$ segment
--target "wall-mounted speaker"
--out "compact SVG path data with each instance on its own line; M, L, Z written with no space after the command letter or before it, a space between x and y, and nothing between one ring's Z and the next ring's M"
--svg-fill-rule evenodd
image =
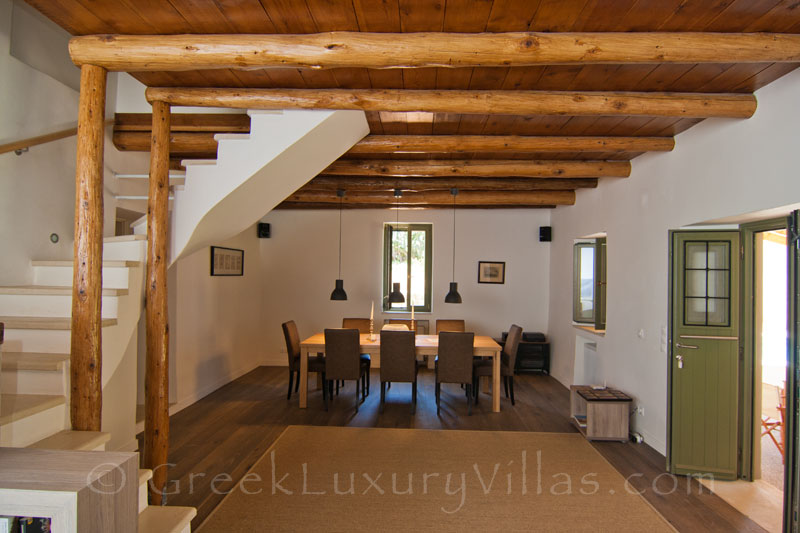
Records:
M261 223L261 222L257 224L257 232L258 238L270 238L270 232L271 232L269 223Z
M541 226L539 229L539 242L551 242L552 238L552 226Z

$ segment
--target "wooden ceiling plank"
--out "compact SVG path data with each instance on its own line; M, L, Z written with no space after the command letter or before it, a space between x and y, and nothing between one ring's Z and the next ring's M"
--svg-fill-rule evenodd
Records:
M280 89L239 89L235 91L212 88L151 88L145 90L148 101L160 100L176 106L196 106L253 109L353 109L398 112L457 112L475 114L542 114L567 116L582 115L625 115L747 118L753 114L756 104L754 96L743 94L594 92L534 91L466 91L400 90Z
M231 27L233 27L237 33L254 34L278 33L275 25L267 13L263 5L257 0L215 0Z
M707 90L713 91L715 88L724 87L737 87L763 70L772 64L735 64L720 74L703 85L699 86L697 90L703 92Z
M541 0L494 0L486 25L485 30L490 32L511 31L528 31L538 9Z
M565 2L561 0L542 0L539 5L534 18L529 25L529 31L556 32L564 32L571 31L580 14L583 10L588 2L588 0L577 0L570 2Z
M400 12L398 0L383 0L379 2L372 0L353 0L353 4L357 19L360 31L365 32L399 32L401 27L400 24Z
M112 28L114 32L126 34L156 33L159 31L144 18L134 9L124 2L116 2L112 4L103 2L95 2L84 0L77 0L81 5L106 23Z
M599 2L595 0L585 6L572 28L572 31L581 31L606 32L619 31L621 22L636 3L636 0L616 0L613 2Z
M630 173L630 166L629 162L532 160L527 161L509 160L450 160L446 161L434 160L425 161L415 160L359 160L341 159L333 163L321 173L329 175L414 177L468 176L473 177L548 177L571 178L598 177L628 177Z
M314 33L316 29L315 25L307 6L305 0L260 0L266 12L272 21L278 33L289 34L297 34Z
M731 89L735 92L754 92L759 89L794 70L800 66L800 64L788 63L774 63Z
M442 31L449 32L457 32L478 33L486 30L493 4L493 0L446 0L444 12L444 17Z
M336 86L340 88L357 89L368 89L372 87L368 70L361 68L344 68L342 69L333 69L331 72L335 80Z
M273 67L326 68L363 67L367 68L482 67L499 67L603 63L647 64L735 62L739 63L800 62L800 34L666 33L483 33L477 34L432 32L422 33L391 33L329 32L304 35L218 35L91 35L72 38L69 45L70 56L77 65L90 64L113 70L132 72L143 70L180 70L227 68L243 69ZM221 19L230 26L221 14L201 16L206 10L190 10L183 5L190 0L171 0L197 31L210 27Z
M464 190L573 190L579 188L596 188L598 184L598 178L561 179L519 178L451 178L447 177L435 178L405 178L328 176L322 175L316 177L302 187L299 191L320 190L336 191L340 189L345 191L372 190L392 191L395 189L421 191L432 190L448 190L455 187Z
M686 1L677 9L659 26L658 31L666 32L673 31L701 31L709 24L730 5L731 0L716 0L712 2L696 2Z
M55 2L46 0L29 0L27 1L40 12L73 35L80 35L106 33L116 31L110 25L84 6L77 0L59 0Z
M614 75L607 80L606 84L611 90L620 91L634 91L639 90L642 85L642 81L653 71L660 65L649 64L647 65L621 65Z
M399 0L400 22L402 32L441 32L443 28L445 15L444 2L430 2L430 0Z
M719 14L703 28L704 31L723 32L740 32L756 19L758 14L767 12L779 4L780 0L733 0L728 7Z
M629 31L634 32L655 31L663 21L664 22L685 0L639 0L620 21L619 26L613 31Z
M318 32L341 31L358 31L360 30L355 10L351 0L306 0L306 5Z
M224 15L219 6L212 0L168 0L169 2L191 26L192 32L197 34L234 33L235 29Z
M745 27L742 31L749 32L762 32L766 31L777 32L787 32L800 31L800 27L797 27L798 23L798 15L800 15L800 4L795 0L782 0L779 4L760 16L754 21Z

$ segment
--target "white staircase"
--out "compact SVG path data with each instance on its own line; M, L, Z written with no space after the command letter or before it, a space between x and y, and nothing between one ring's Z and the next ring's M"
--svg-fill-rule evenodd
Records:
M250 134L220 134L215 137L218 142L217 161L183 161L186 168L185 183L174 187L174 202L171 218L171 263L209 244L226 240L251 226L292 193L313 178L370 132L363 111L288 110L284 111L248 111L251 121ZM146 221L144 217L134 225L135 233L146 234Z

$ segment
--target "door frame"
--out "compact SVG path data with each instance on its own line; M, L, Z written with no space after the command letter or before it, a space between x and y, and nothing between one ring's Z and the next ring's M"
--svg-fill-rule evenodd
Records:
M741 478L750 481L754 481L754 466L753 459L754 441L757 433L760 439L760 418L755 416L755 400L757 393L755 380L756 374L755 297L756 282L755 255L755 233L788 228L786 216L740 225L742 253L740 301L741 309L740 334L740 352L742 356L740 360L740 404L742 408L739 414L740 428L740 454L739 469Z
M669 249L668 288L667 367L667 406L666 421L667 427L666 466L667 472L674 472L672 456L673 428L672 417L673 398L672 391L673 387L674 327L675 311L674 307L675 283L675 234L696 232L705 234L724 233L739 233L739 253L731 249L731 262L739 260L739 285L738 310L731 309L731 319L736 316L739 322L738 330L739 340L739 376L741 381L742 347L741 311L742 305L741 295L742 271L742 233L740 228L710 229L684 229L668 230ZM741 428L737 433L737 445L736 478L741 475L740 467L742 452ZM738 402L737 423L741 422L742 399L741 382L737 383L738 393Z

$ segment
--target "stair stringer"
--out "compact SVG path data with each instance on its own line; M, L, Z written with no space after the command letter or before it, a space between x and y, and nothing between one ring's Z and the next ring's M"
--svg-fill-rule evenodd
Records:
M291 194L318 174L369 133L369 127L363 111L288 110L280 112L247 111L251 117L251 130L249 135L238 136L220 135L217 164L188 165L183 190L176 190L171 219L171 263L205 246L223 241L247 229Z

